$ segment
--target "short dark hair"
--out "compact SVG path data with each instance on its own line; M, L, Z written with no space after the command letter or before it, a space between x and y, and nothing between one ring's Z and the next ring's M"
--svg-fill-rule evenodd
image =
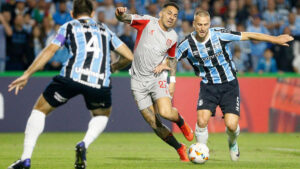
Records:
M73 15L75 18L79 16L80 15L86 14L90 16L93 11L93 4L91 0L74 0L73 3Z
M169 7L167 6L172 6L175 7L179 12L179 7L177 3L173 2L168 2L163 5L163 9Z

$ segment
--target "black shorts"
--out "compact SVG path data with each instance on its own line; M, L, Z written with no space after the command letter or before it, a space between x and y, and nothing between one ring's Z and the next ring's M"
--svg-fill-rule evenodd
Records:
M51 106L56 107L60 106L64 104L70 99L80 94L82 94L84 98L85 102L86 105L89 110L93 110L99 108L107 108L111 107L112 102L111 99L111 88L103 88L99 89L87 86L80 83L76 82L69 78L67 78L60 76L55 76L52 81L46 88L43 93L43 95L46 100Z
M204 84L202 81L201 83L198 102L197 103L197 110L207 109L211 111L212 112L212 116L215 116L216 107L219 105L223 113L223 115L226 113L231 113L235 114L239 116L240 114L240 103L239 86L238 82L236 79L227 83L219 84Z

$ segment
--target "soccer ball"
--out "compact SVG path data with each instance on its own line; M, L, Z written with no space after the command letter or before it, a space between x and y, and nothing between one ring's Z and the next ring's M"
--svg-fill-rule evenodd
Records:
M194 143L196 144L192 144L189 148L188 156L191 162L199 164L202 164L206 162L209 158L209 149L205 144L201 143Z

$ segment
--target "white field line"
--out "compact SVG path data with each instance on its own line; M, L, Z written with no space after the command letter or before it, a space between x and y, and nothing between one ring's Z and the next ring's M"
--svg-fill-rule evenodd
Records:
M295 152L300 152L300 149L284 148L277 148L271 147L267 149L271 150L280 151Z

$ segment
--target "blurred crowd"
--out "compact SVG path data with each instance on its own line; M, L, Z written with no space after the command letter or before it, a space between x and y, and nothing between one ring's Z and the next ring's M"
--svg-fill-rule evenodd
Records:
M239 72L295 72L300 73L300 0L172 0L178 3L181 8L178 17L177 25L175 29L179 36L179 42L193 30L192 24L194 12L199 9L207 10L211 15L211 27L224 27L232 30L241 32L246 31L262 33L272 35L289 34L294 36L295 40L291 42L289 48L258 41L243 41L231 44L233 59ZM23 70L28 67L42 49L50 43L54 37L59 26L72 19L70 12L72 8L72 0L0 0L0 71L11 70ZM94 0L95 12L94 19L100 22L104 22L114 32L133 50L136 36L136 31L132 29L129 25L118 22L114 13L116 7L122 6L126 6L130 13L145 14L157 17L159 12L166 0ZM45 70L59 70L67 59L67 48L61 48L43 69ZM192 68L187 61L183 60L178 63L178 72L191 72ZM119 57L113 54L113 60Z

